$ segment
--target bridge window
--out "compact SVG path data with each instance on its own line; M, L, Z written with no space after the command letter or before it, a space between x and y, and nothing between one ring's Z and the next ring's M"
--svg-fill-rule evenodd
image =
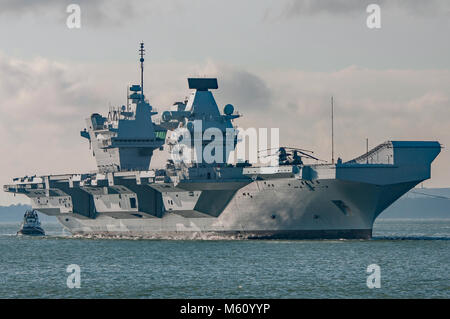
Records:
M135 208L137 207L136 204L136 198L132 197L130 199L130 206L131 208Z

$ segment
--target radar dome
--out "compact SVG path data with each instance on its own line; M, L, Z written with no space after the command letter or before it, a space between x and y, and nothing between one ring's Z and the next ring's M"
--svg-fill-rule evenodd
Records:
M229 115L233 114L234 110L234 109L233 105L229 104L228 104L226 105L225 105L224 109L224 113L225 115Z

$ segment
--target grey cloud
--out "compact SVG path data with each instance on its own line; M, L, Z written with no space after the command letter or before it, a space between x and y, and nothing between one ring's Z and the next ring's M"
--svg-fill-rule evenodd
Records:
M280 17L285 18L291 18L301 16L309 16L321 14L346 15L357 13L364 12L368 5L374 3L380 5L382 9L386 8L398 10L419 16L450 15L450 3L446 0L429 0L425 1L421 0L289 0L282 8Z
M11 132L17 137L24 138L33 130L39 131L56 129L63 133L69 127L82 124L82 119L88 114L88 110L94 108L101 100L91 88L87 78L80 75L62 64L51 62L41 58L28 61L13 59L0 55L0 97L2 101L0 105L1 118L0 123L7 132ZM74 116L80 117L80 122L74 123ZM58 138L63 139L64 134L58 134Z
M256 111L269 108L272 100L272 95L271 91L262 78L261 78L256 75L244 70L235 70L234 72L228 73L224 73L221 82L222 91L224 96L232 97L239 109L250 111Z
M73 1L69 1L49 0L38 0L34 1L24 0L3 0L1 6L0 15L8 15L19 16L28 14L39 15L45 15L51 13L60 12L65 15L66 9L69 4L74 3ZM90 3L85 0L79 0L75 3L81 4ZM96 5L102 1L92 1L92 4Z
M216 63L209 61L204 68L200 68L200 74L218 78L219 90L215 93L218 103L221 104L231 103L235 105L236 110L249 111L257 111L261 109L268 109L271 105L273 96L272 91L263 78L255 74L244 69L224 64Z
M3 0L1 4L1 14L12 13L24 13L30 11L42 10L46 10L51 7L61 6L65 3L63 1L53 0L42 0L38 1L20 0Z
M149 1L131 0L127 1L113 0L36 0L32 1L26 0L4 0L1 5L0 12L0 16L17 16L30 15L39 16L44 15L57 21L61 21L66 19L68 15L66 9L69 4L77 4L81 7L82 21L82 25L101 26L99 25L117 26L121 26L134 19L148 15L157 14L165 11L170 12L175 12L184 5L178 1L165 3L164 1Z

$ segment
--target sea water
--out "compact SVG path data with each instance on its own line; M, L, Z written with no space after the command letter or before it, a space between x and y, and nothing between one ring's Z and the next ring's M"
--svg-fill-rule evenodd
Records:
M42 224L48 236L42 237L15 236L20 224L12 223L0 223L0 298L450 298L450 219L438 220L400 220L380 219L375 223L373 240L199 240L193 241L92 239L74 238L58 224ZM375 274L367 269L371 264L377 267L379 288L369 288L368 281ZM68 270L69 265L79 266L79 277L74 279L73 267Z

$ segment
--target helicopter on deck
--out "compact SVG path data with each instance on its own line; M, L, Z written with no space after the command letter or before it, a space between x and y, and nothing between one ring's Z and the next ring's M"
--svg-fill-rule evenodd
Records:
M309 154L315 152L309 150L291 147L285 147L283 146L278 148L272 148L264 150L258 152L266 152L271 151L277 149L273 154L262 155L261 157L267 157L279 155L278 156L279 165L304 165L302 158L306 158L311 159L318 161L327 162Z

